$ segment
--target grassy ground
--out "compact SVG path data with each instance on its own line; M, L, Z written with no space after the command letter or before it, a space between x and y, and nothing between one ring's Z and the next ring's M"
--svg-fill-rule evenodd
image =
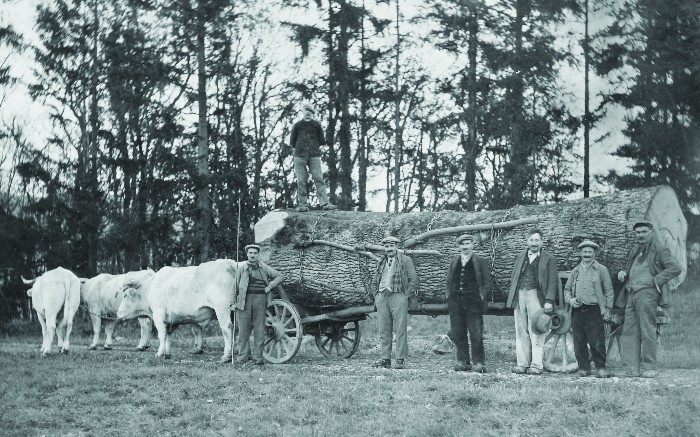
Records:
M35 327L18 324L3 327L0 337L0 435L258 435L263 436L408 435L423 436L478 435L700 435L700 370L699 290L688 287L674 295L672 321L664 330L658 359L664 372L654 380L577 378L571 375L517 376L507 372L514 359L512 317L486 317L486 346L489 374L457 373L451 370L453 357L434 355L431 350L435 336L447 330L448 318L411 317L409 369L401 370L370 369L370 364L377 356L376 321L363 321L363 338L359 352L349 360L324 360L308 336L292 363L266 367L218 365L223 343L211 327L205 356L190 356L191 335L183 328L176 333L172 361L157 360L151 352L140 353L129 350L137 341L136 324L117 331L123 337L112 351L87 351L89 328L79 327L69 356L39 357L40 339Z

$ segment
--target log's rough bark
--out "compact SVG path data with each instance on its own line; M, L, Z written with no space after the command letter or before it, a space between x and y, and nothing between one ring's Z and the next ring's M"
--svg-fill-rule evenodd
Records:
M636 244L632 226L638 220L648 220L654 224L656 236L669 248L683 268L683 273L673 281L672 287L678 286L685 278L687 225L673 190L665 186L619 192L602 196L554 204L521 206L507 210L472 212L445 211L404 213L400 214L344 211L299 213L295 211L272 211L255 225L256 242L262 246L261 258L286 275L284 288L292 302L315 313L367 305L373 302L370 284L377 263L367 252L382 256L376 245L387 235L393 235L405 242L415 243L409 249L419 277L418 298L423 303L445 303L445 280L449 262L458 252L454 239L462 232L441 234L415 241L415 237L428 231L446 228L485 225L486 229L470 232L475 238L475 251L490 261L496 285L491 301L505 303L512 269L517 254L526 248L526 232L532 225L527 222L538 221L535 225L543 231L544 248L557 258L559 272L569 271L579 262L577 245L585 239L590 239L602 246L597 259L609 268L617 292L620 288L616 273L625 267L628 251ZM492 230L489 225L513 221L514 227Z

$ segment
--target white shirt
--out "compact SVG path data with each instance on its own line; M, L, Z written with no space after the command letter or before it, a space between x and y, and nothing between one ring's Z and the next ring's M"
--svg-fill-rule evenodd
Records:
M471 258L471 254L467 256L468 255L460 254L461 258L461 263L463 267L468 263Z
M529 263L532 263L540 254L539 252L535 253L532 253L528 251L528 255Z

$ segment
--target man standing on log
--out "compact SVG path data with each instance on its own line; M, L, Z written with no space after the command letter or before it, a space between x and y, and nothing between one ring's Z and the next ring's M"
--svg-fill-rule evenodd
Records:
M249 340L252 328L254 341L252 351L252 358L256 365L264 365L263 344L265 337L265 325L267 304L273 299L271 291L282 283L284 279L284 275L258 259L261 246L254 244L250 244L245 247L248 260L239 267L241 273L238 280L237 292L233 297L239 325L239 333L238 342L239 352L235 360L236 364L243 364L250 360L249 351Z
M446 295L452 336L457 349L457 362L454 368L457 372L471 370L482 374L485 370L485 355L483 337L483 318L488 298L493 288L493 282L487 261L474 252L473 236L465 234L456 239L460 254L454 257L448 269ZM471 346L474 363L473 368L470 362L469 343L468 333L471 340Z
M313 105L305 101L302 106L303 119L294 124L291 134L291 145L294 150L294 168L297 181L297 190L298 212L308 212L308 199L307 186L308 176L307 169L310 171L315 184L319 206L324 210L334 210L338 208L329 201L321 164L321 155L320 146L326 143L322 127L314 118L315 111Z
M564 301L569 302L573 309L572 314L573 336L575 354L578 364L578 375L584 377L591 374L589 347L596 370L596 377L605 378L609 376L606 366L606 355L604 323L610 319L614 295L612 283L608 269L595 260L596 252L599 248L598 244L590 240L585 240L577 246L580 251L581 261L571 272L564 289Z
M668 281L679 275L682 271L680 266L671 253L669 249L654 237L652 224L647 221L641 221L634 224L633 229L639 245L632 249L629 254L626 269L618 273L618 279L625 283L617 301L617 307L626 307L622 335L622 362L623 370L617 376L625 376L654 378L657 374L656 365L657 346L656 331L656 314L658 305L667 306Z
M527 373L536 375L543 373L543 350L546 333L539 334L530 329L535 320L535 312L544 308L544 312L548 314L552 312L554 301L558 288L557 284L558 278L556 261L553 256L542 249L542 231L536 227L528 231L527 248L516 259L511 277L509 293L507 303L507 308L514 308L514 314L516 337L516 350L517 366L512 367L512 372L519 374Z
M391 368L392 338L392 331L395 330L397 354L395 369L404 369L408 351L407 338L408 303L410 297L414 296L417 288L417 276L413 262L410 257L398 253L398 245L400 241L397 237L385 237L381 242L384 247L386 254L379 262L374 279L375 293L375 305L378 312L381 355L381 359L374 363L373 367Z

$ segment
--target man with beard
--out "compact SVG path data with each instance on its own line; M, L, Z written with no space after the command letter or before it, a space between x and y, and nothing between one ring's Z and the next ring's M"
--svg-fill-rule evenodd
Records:
M564 289L564 301L569 302L572 307L572 320L574 347L575 354L578 364L578 375L584 377L591 374L590 360L588 351L589 347L595 365L597 377L604 378L609 376L606 366L606 356L604 322L610 320L610 314L612 309L614 295L612 283L608 269L595 259L596 252L599 248L598 244L590 240L585 240L576 247L580 250L581 261L571 272Z
M544 312L548 314L553 311L554 300L558 289L558 277L556 261L552 255L542 249L542 231L537 228L533 228L528 231L527 238L527 249L520 253L516 259L511 277L510 287L506 307L514 309L514 314L516 337L516 349L517 365L511 368L512 373L537 375L543 373L543 348L546 335L534 332L531 327L537 316L536 312L544 307Z
M391 368L392 338L392 330L396 331L396 345L397 351L395 369L404 369L408 350L407 341L408 300L415 295L417 287L417 277L414 265L410 257L398 252L399 239L391 236L384 238L381 242L385 250L385 256L379 261L374 279L375 293L375 305L378 313L381 353L381 359L374 363L373 367Z
M657 348L656 329L656 313L658 304L667 305L664 299L669 290L667 283L682 272L681 267L672 255L669 249L654 237L653 224L647 221L641 221L634 224L633 228L638 244L629 253L626 270L618 272L618 279L625 284L617 300L618 307L625 306L625 313L622 336L622 372L617 376L639 376L651 378L657 376L656 363Z

